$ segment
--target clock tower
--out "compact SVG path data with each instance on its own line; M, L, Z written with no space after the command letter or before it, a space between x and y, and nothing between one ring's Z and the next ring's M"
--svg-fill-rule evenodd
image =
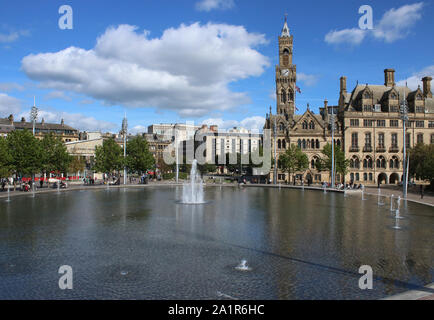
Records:
M276 67L276 72L275 76L276 80L276 96L277 108L276 112L278 115L282 115L288 120L293 118L295 106L296 82L296 66L292 64L293 46L293 36L290 35L286 17L281 34L278 38L279 48L279 63Z

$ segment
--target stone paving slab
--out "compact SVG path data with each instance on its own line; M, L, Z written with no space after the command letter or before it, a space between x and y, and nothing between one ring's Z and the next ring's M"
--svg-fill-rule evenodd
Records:
M426 291L422 290L412 290L399 294L389 297L384 298L381 300L434 300L434 283L432 283L424 287L428 289Z

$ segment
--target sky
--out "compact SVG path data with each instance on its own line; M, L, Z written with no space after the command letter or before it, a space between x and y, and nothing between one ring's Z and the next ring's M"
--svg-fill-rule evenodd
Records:
M434 22L434 1L354 1L206 0L138 0L112 1L102 0L46 1L0 0L0 117L28 118L34 99L39 110L38 121L59 122L63 118L67 124L81 130L119 132L123 116L127 114L129 131L133 133L145 132L148 125L155 123L175 123L216 124L223 129L239 126L261 130L270 106L275 113L275 66L278 62L278 37L283 27L285 12L290 32L294 37L293 62L297 67L297 85L302 91L296 98L297 113L304 113L307 103L316 114L326 98L331 106L337 104L339 92L339 78L346 75L348 91L358 83L384 84L384 68L395 68L395 82L417 89L423 76L434 76L433 36ZM360 29L359 20L366 13L358 10L363 4L372 7L372 29ZM72 10L72 19L64 20L66 11L60 9L67 4ZM62 27L72 21L71 29Z

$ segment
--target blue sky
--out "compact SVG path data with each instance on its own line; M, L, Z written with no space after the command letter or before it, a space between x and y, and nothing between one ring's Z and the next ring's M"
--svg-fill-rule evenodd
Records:
M395 81L417 87L421 76L434 75L434 66L432 34L434 25L433 13L434 1L286 1L208 0L62 1L0 1L0 117L6 117L12 112L16 118L28 115L34 95L42 117L47 121L59 121L63 117L66 123L83 130L118 131L125 111L133 132L143 131L151 123L193 121L197 123L214 123L226 128L237 125L253 128L261 128L270 104L275 111L274 89L274 69L277 62L277 38L283 25L284 13L288 12L288 25L294 37L294 52L293 63L297 64L298 85L303 93L297 95L298 113L305 111L307 102L316 113L326 97L331 105L337 104L340 76L347 75L349 91L358 83L383 84L383 68L395 68ZM373 10L374 30L359 30L359 6L369 4ZM59 7L66 4L73 8L73 30L62 30L58 27Z

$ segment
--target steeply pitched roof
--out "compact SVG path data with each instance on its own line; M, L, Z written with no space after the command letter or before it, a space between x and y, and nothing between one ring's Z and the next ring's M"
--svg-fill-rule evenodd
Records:
M357 85L350 94L346 96L345 102L349 105L345 106L347 111L354 111L356 103L361 96L365 89L369 90L372 94L373 98L373 102L376 104L380 104L388 95L391 90L396 90L400 96L405 94L407 98L412 92L408 87L402 86L398 86L390 87L383 85L371 85Z

